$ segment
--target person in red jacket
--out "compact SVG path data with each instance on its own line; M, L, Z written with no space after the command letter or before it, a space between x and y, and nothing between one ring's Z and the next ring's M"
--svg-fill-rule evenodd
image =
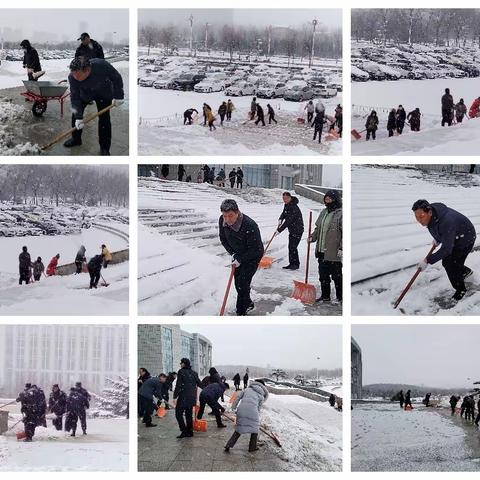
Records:
M480 97L479 97L475 99L471 106L469 110L469 117L471 118L475 118L479 116L480 116Z
M60 259L60 254L57 254L57 255L53 257L48 265L47 270L47 275L50 276L51 276L56 274L56 270L58 263L59 257Z

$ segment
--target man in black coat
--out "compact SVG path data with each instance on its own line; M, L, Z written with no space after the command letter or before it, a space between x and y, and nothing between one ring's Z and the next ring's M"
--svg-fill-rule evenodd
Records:
M25 442L31 442L35 433L36 427L40 425L46 426L45 422L46 404L45 396L42 390L35 385L26 384L25 390L20 394L16 400L17 402L21 402L21 411L24 415L23 420L26 435Z
M122 76L112 65L103 59L95 58L90 60L83 57L73 59L70 65L70 74L68 78L70 86L72 115L72 128L75 127L72 137L63 144L66 148L82 145L82 130L84 126L83 118L84 110L89 103L95 102L99 111L111 105L118 106L124 103L124 93ZM109 156L110 151L112 132L109 110L98 117L98 132L100 148L100 155Z
M67 399L66 405L67 415L65 423L65 431L72 431L71 436L75 437L76 433L77 425L79 418L82 423L82 418L86 418L86 408L89 407L87 399L77 388L71 387L69 395ZM84 430L82 425L83 432L86 436L86 426Z
M220 240L225 249L231 256L231 264L234 269L235 288L237 292L236 313L239 316L244 316L255 307L250 296L251 284L253 277L257 271L258 265L264 253L264 249L259 229L255 221L246 215L240 212L237 203L232 199L227 199L222 202L220 209L222 213L219 219L219 234Z
M182 358L180 363L181 369L178 371L176 384L173 397L176 401L175 412L176 417L181 433L177 438L193 437L193 408L196 404L197 400L197 387L201 387L201 383L197 373L191 368L191 364L189 358Z
M456 408L457 404L460 399L461 398L454 395L452 395L449 401L451 409L451 414L454 415L455 413Z
M411 390L407 390L405 397L405 407L403 408L407 409L407 406L412 407L411 394Z
M166 381L163 387L163 398L165 405L165 409L170 409L169 400L169 392L174 390L173 389L173 382L176 380L177 374L176 372L169 372L167 376Z
M447 123L450 127L453 119L454 103L453 98L450 92L449 88L446 88L444 94L441 99L442 111L442 119L441 123L442 127Z
M323 128L324 120L324 111L321 111L316 113L315 117L312 123L312 128L314 128L314 133L313 140L315 140L318 133L318 143L321 143L322 132Z
M75 53L75 58L79 57L83 57L89 59L97 58L104 59L104 54L102 46L96 41L90 38L88 33L85 32L76 40L81 42Z
M400 408L402 408L403 410L405 399L405 397L402 389L399 393L398 398L400 406Z
M103 264L103 259L102 255L96 255L91 258L87 265L88 270L90 277L90 289L97 288L101 273L101 269Z
M240 389L241 378L239 373L236 373L232 379L234 383L235 389L235 391L239 391Z
M81 423L81 427L83 431L83 434L86 435L87 426L86 419L86 409L90 409L90 403L91 397L88 391L84 388L83 387L81 382L76 382L75 387L76 391L85 398L84 406L83 410L79 412L79 416Z
M255 125L258 125L259 122L262 122L262 125L265 126L264 111L260 104L257 104L256 107L257 120L255 121Z
M231 171L230 171L228 176L229 178L231 188L234 188L235 186L236 176L237 174L235 168L233 167Z
M406 112L402 105L399 105L396 111L396 128L398 135L402 134L406 119Z
M464 265L467 257L474 247L476 236L475 227L469 219L457 211L448 207L442 203L430 203L426 200L422 199L415 202L412 209L418 222L428 229L433 238L432 245L441 247L418 264L418 268L423 271L429 266L441 260L450 282L455 291L452 298L456 301L461 300L466 292L465 279L473 273L471 269Z
M38 77L42 76L37 73L42 71L42 70L37 50L30 44L29 40L25 39L20 44L24 52L23 63L23 68L27 68L28 81L38 81Z
M285 269L296 270L300 268L300 262L298 252L298 246L304 233L304 226L302 214L300 209L298 206L299 201L297 197L293 196L286 190L282 195L284 206L282 213L279 218L277 233L281 233L287 228L289 233L289 241L288 245L289 255L289 264L283 268Z
M270 104L267 104L268 119L268 123L271 124L272 122L272 121L276 124L278 123L276 119L275 118L275 112L273 108L272 108Z
M52 387L52 391L49 397L48 407L49 411L55 415L55 417L52 421L53 426L59 431L63 430L62 429L63 423L63 416L66 411L67 397L65 393L60 389L58 384L54 384Z
M191 125L193 123L193 119L192 116L194 112L198 115L198 111L194 108L190 108L185 111L184 112L184 125L188 123L188 125Z
M243 381L244 389L247 389L249 380L249 377L248 372L246 372L243 378Z
M236 176L237 188L243 189L243 182L244 174L242 169L240 168L242 167L238 167L236 172Z
M158 376L151 377L143 382L138 394L139 410L143 415L143 422L147 428L156 427L156 425L152 423L152 415L155 409L154 397L160 400L163 395L163 390L167 377L163 372Z
M26 285L30 283L31 269L32 264L31 261L31 257L28 251L26 246L22 246L22 251L19 256L19 286L25 281Z
M197 416L198 419L202 419L206 405L210 406L214 415L216 419L218 429L219 428L225 428L226 426L222 421L221 417L221 413L223 408L218 401L224 394L225 390L229 389L229 384L223 383L212 382L202 390L199 397L200 405L199 410Z

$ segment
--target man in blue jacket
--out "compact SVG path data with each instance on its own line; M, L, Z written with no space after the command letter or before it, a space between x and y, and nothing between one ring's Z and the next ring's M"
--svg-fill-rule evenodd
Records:
M475 227L467 217L442 203L430 203L426 200L422 199L415 202L412 209L418 222L423 226L427 227L433 238L432 245L441 247L419 263L417 268L423 270L441 260L451 284L455 291L453 299L457 301L462 299L466 292L465 279L473 273L471 269L464 265L467 257L474 247L476 236Z
M63 144L66 148L82 145L82 130L84 126L83 116L86 106L94 101L99 111L111 105L119 106L124 103L124 97L123 80L119 72L107 61L97 58L90 59L83 57L76 57L70 64L70 74L68 78L70 86L72 117L72 125L75 129L71 138ZM100 149L100 155L106 156L110 155L111 137L111 129L110 112L108 111L99 116L98 125L98 130Z
M161 400L163 396L164 385L167 379L165 374L162 373L158 376L152 377L143 382L142 386L140 388L138 396L138 400L140 408L139 411L143 412L143 422L147 428L152 427L156 427L156 425L152 423L152 415L155 409L154 397Z
M226 426L222 421L221 417L221 413L225 409L219 404L218 400L224 395L225 390L229 389L229 385L223 382L219 383L215 382L211 383L204 388L202 390L199 397L200 405L197 417L199 419L203 418L204 411L207 404L212 408L212 411L215 416L218 428L225 428Z

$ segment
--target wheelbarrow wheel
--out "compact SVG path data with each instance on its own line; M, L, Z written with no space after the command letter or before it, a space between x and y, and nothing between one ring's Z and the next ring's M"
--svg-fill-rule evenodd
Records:
M36 101L35 103L34 101L32 108L32 112L35 117L40 117L43 115L47 108L47 102Z

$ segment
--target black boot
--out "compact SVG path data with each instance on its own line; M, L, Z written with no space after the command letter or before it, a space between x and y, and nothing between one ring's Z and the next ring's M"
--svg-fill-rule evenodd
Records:
M71 148L71 147L83 145L81 140L77 140L72 137L71 138L64 142L63 146L67 148Z
M452 299L457 301L461 300L465 296L466 292L465 290L456 290L455 294L453 295Z
M259 450L257 446L258 434L251 434L249 444L249 452L255 452L255 451Z
M100 150L100 155L103 156L110 156L110 151L108 149L102 148Z

